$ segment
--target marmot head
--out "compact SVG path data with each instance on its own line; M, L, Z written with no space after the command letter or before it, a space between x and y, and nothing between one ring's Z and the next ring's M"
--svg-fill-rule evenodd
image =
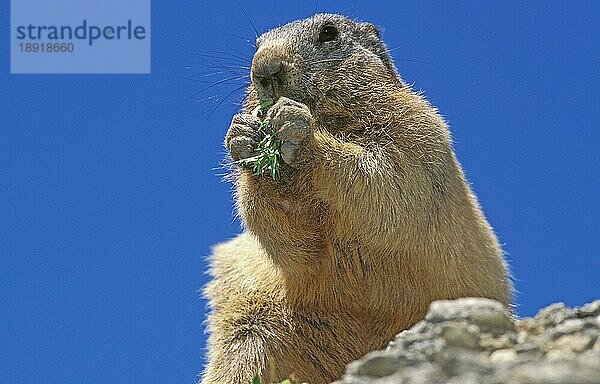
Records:
M317 14L307 19L295 21L265 33L256 40L257 50L252 61L251 76L252 83L249 88L249 104L256 104L258 100L275 99L284 96L306 104L312 110L319 105L323 99L338 104L352 100L359 102L364 95L367 100L375 93L373 82L395 86L402 84L393 63L376 27L369 23L357 22L336 14Z

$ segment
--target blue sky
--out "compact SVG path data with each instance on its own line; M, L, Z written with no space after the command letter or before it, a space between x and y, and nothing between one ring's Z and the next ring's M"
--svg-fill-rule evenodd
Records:
M205 305L196 292L207 281L205 260L211 245L232 237L241 230L234 218L230 185L221 180L222 140L242 92L237 92L217 107L225 94L243 83L204 87L233 75L225 67L249 64L255 32L235 2L154 2L152 10L152 75L10 75L8 48L9 2L0 3L0 47L4 53L0 62L0 303L2 310L0 318L0 383L194 383L203 363ZM502 242L515 277L517 314L530 315L555 300L579 306L600 296L599 170L600 72L599 7L597 2L394 2L319 1L318 10L341 13L379 25L403 78L428 97L450 124L458 156L488 218ZM259 32L313 13L314 2L239 1Z

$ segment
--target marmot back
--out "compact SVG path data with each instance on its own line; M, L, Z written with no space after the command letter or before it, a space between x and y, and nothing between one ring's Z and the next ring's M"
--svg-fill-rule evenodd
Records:
M209 319L208 363L201 383L249 383L254 375L259 374L265 383L281 380L292 374L309 383L327 383L341 376L346 364L372 350L382 348L392 337L423 318L431 301L471 296L488 297L509 305L511 289L500 246L474 197L452 150L449 129L434 107L401 80L376 27L333 14L320 14L276 28L259 37L252 64L248 100L241 114L235 115L224 140L231 156L236 188L235 200L246 230L241 235L216 247L211 258L212 281L204 289L211 308ZM267 175L256 175L238 161L255 156L258 143L272 129L280 142L282 163L277 181ZM277 101L267 112L268 130L251 112L264 100Z

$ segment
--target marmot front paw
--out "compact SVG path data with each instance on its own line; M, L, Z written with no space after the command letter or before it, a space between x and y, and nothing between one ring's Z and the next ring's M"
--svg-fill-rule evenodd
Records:
M306 105L285 97L281 97L267 112L266 120L269 122L269 128L276 132L277 139L281 142L280 153L284 162L294 168L298 168L301 163L305 162L310 152L311 140L310 142L312 116L309 109Z
M234 115L231 123L225 138L225 145L228 149L234 162L251 157L255 154L255 150L264 133L261 134L261 122L259 118L250 114L244 114L243 113Z

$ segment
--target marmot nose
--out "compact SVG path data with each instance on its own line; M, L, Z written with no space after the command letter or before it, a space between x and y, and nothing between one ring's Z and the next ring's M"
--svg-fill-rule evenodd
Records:
M280 58L274 57L269 57L269 55L256 55L253 61L252 70L252 76L254 83L258 82L260 87L267 88L270 86L274 86L276 82L280 80L279 77L281 75L283 68L283 62Z
M275 81L277 77L281 72L283 67L281 60L276 59L260 63L253 68L253 72L254 76L258 81L262 87L267 87Z

